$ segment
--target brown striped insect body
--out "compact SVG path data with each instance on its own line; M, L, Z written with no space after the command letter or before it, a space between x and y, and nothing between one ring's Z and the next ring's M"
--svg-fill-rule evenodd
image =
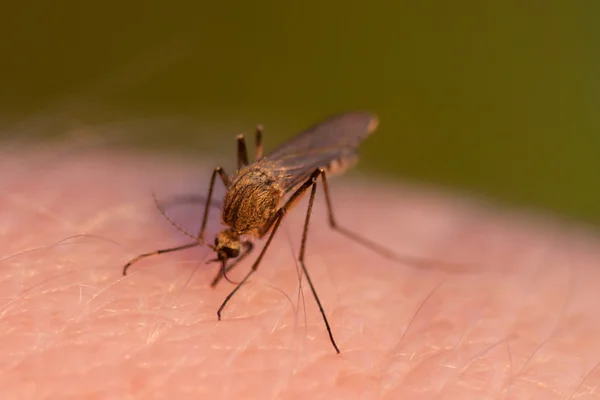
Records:
M220 167L215 168L211 178L200 233L196 236L182 231L193 238L194 242L176 247L143 254L131 260L123 269L124 276L132 264L142 258L158 254L180 250L204 244L214 250L222 268L212 282L213 288L234 267L252 252L253 244L249 238L262 238L267 237L267 241L247 275L226 298L217 313L219 319L224 308L230 299L257 269L283 218L310 188L309 200L300 249L299 260L312 292L317 302L332 343L336 352L340 352L334 338L327 318L304 262L308 227L318 181L322 182L331 227L350 238L386 256L406 262L406 257L398 256L375 243L339 226L334 218L327 177L344 172L358 161L357 153L358 145L378 127L378 119L372 113L357 111L334 116L302 132L267 155L263 157L262 137L262 127L257 127L255 161L249 164L245 140L241 134L237 139L238 167L236 173L230 176ZM227 189L222 204L221 219L226 228L217 234L213 245L206 243L204 238L215 182L218 175Z

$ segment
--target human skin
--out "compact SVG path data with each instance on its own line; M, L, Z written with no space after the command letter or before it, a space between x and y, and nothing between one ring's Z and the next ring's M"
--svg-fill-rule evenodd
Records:
M307 203L303 201L290 212L251 282L237 292L217 322L216 310L234 286L224 280L214 290L208 285L219 269L209 249L199 248L145 259L133 265L127 278L121 275L123 265L137 254L184 243L190 240L165 220L152 202L151 189L161 198L184 193L205 193L213 163L112 150L62 154L57 150L19 150L3 154L1 163L0 230L2 237L0 262L0 391L3 399L221 399L499 399L600 399L600 319L598 311L600 242L594 233L572 225L413 187L398 187L389 183L331 179L330 187L338 223L397 252L433 259L427 267L403 264L386 258L329 229L322 193L317 197L309 231L306 263L342 354L335 353L305 278L299 292L297 255ZM172 217L187 230L198 229L201 204L171 209ZM212 207L207 238L212 239L220 227L218 210ZM239 281L252 265L249 260L230 273L230 279Z

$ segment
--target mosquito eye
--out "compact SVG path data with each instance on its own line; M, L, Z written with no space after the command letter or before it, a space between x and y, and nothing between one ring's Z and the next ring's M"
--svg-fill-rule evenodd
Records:
M239 255L239 251L238 249L234 249L227 247L226 246L223 250L229 259L230 258L235 258Z

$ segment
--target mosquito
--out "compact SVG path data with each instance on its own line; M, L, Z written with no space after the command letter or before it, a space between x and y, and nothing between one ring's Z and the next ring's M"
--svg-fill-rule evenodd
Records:
M217 312L218 321L229 301L257 270L284 217L310 189L308 206L302 233L299 261L321 314L331 342L336 352L340 353L325 312L305 264L306 244L311 213L319 179L323 186L330 227L351 239L387 257L404 262L414 263L415 259L393 253L378 244L340 226L334 216L327 178L339 174L354 166L358 160L357 150L361 142L378 128L378 119L373 113L362 111L353 111L331 117L302 132L267 155L263 155L263 126L257 126L255 137L255 160L250 164L244 135L237 136L237 169L234 175L228 175L219 165L214 169L210 182L201 227L197 236L181 231L194 238L193 242L140 255L134 258L124 266L123 275L127 274L129 267L142 258L204 245L215 251L221 269L210 285L214 288L223 277L228 280L227 273L250 254L254 247L251 239L268 239L250 270L225 299ZM221 205L222 223L228 227L216 235L213 245L205 241L205 234L215 183L218 176L227 190Z

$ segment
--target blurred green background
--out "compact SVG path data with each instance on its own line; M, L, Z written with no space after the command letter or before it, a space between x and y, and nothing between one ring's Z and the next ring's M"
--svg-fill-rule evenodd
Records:
M121 121L157 121L118 131L123 143L213 153L218 149L233 162L235 134L251 131L257 123L265 124L267 147L272 147L296 132L331 113L357 108L375 110L381 118L380 130L362 147L362 168L404 178L482 194L506 202L549 210L596 223L600 222L600 141L599 86L600 46L600 2L537 1L525 2L485 1L442 2L366 1L335 1L133 2L89 2L71 1L4 2L0 27L0 127L5 136L25 135L59 137L83 124L110 127Z

